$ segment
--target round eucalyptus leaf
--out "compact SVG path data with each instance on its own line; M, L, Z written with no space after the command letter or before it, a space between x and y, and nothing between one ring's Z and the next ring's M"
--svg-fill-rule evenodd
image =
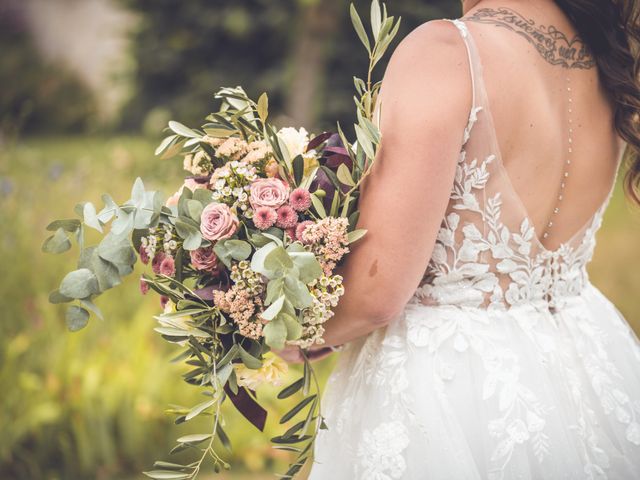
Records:
M84 268L69 272L62 280L59 291L64 296L75 299L82 299L99 292L98 283L97 278L91 270Z
M66 318L66 323L69 330L73 332L80 330L85 327L88 323L89 316L89 312L84 308L73 305L67 309Z

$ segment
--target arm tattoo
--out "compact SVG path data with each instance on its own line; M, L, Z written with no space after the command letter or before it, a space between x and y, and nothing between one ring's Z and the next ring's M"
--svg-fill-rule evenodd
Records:
M533 45L546 61L553 65L560 65L565 68L586 69L592 68L596 65L595 60L584 41L576 34L570 41L565 34L552 25L546 26L542 25L537 26L533 20L525 18L513 10L501 7L496 9L490 8L481 8L465 19L481 23L485 23L507 28L525 38L529 43Z

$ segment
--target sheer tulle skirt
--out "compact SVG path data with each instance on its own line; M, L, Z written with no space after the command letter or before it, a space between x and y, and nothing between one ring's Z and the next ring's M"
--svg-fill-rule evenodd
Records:
M640 341L617 309L590 283L579 296L567 298L565 306L554 314L530 304L505 311L439 306L410 305L396 322L346 346L325 389L322 406L328 428L319 432L310 480L465 479L640 479Z

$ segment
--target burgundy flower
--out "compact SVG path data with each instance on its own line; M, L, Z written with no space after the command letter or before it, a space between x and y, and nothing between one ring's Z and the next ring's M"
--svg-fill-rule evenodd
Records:
M215 272L218 267L218 258L211 247L205 247L203 248L199 248L195 250L190 251L191 264L195 269L205 271Z

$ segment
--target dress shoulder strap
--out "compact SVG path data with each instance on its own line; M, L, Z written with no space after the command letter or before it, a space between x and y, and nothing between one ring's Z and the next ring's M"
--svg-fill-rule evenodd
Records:
M465 22L460 19L446 19L456 26L464 42L467 51L471 77L472 87L472 109L479 107L486 108L488 105L488 98L486 92L484 83L482 63L474 39Z

